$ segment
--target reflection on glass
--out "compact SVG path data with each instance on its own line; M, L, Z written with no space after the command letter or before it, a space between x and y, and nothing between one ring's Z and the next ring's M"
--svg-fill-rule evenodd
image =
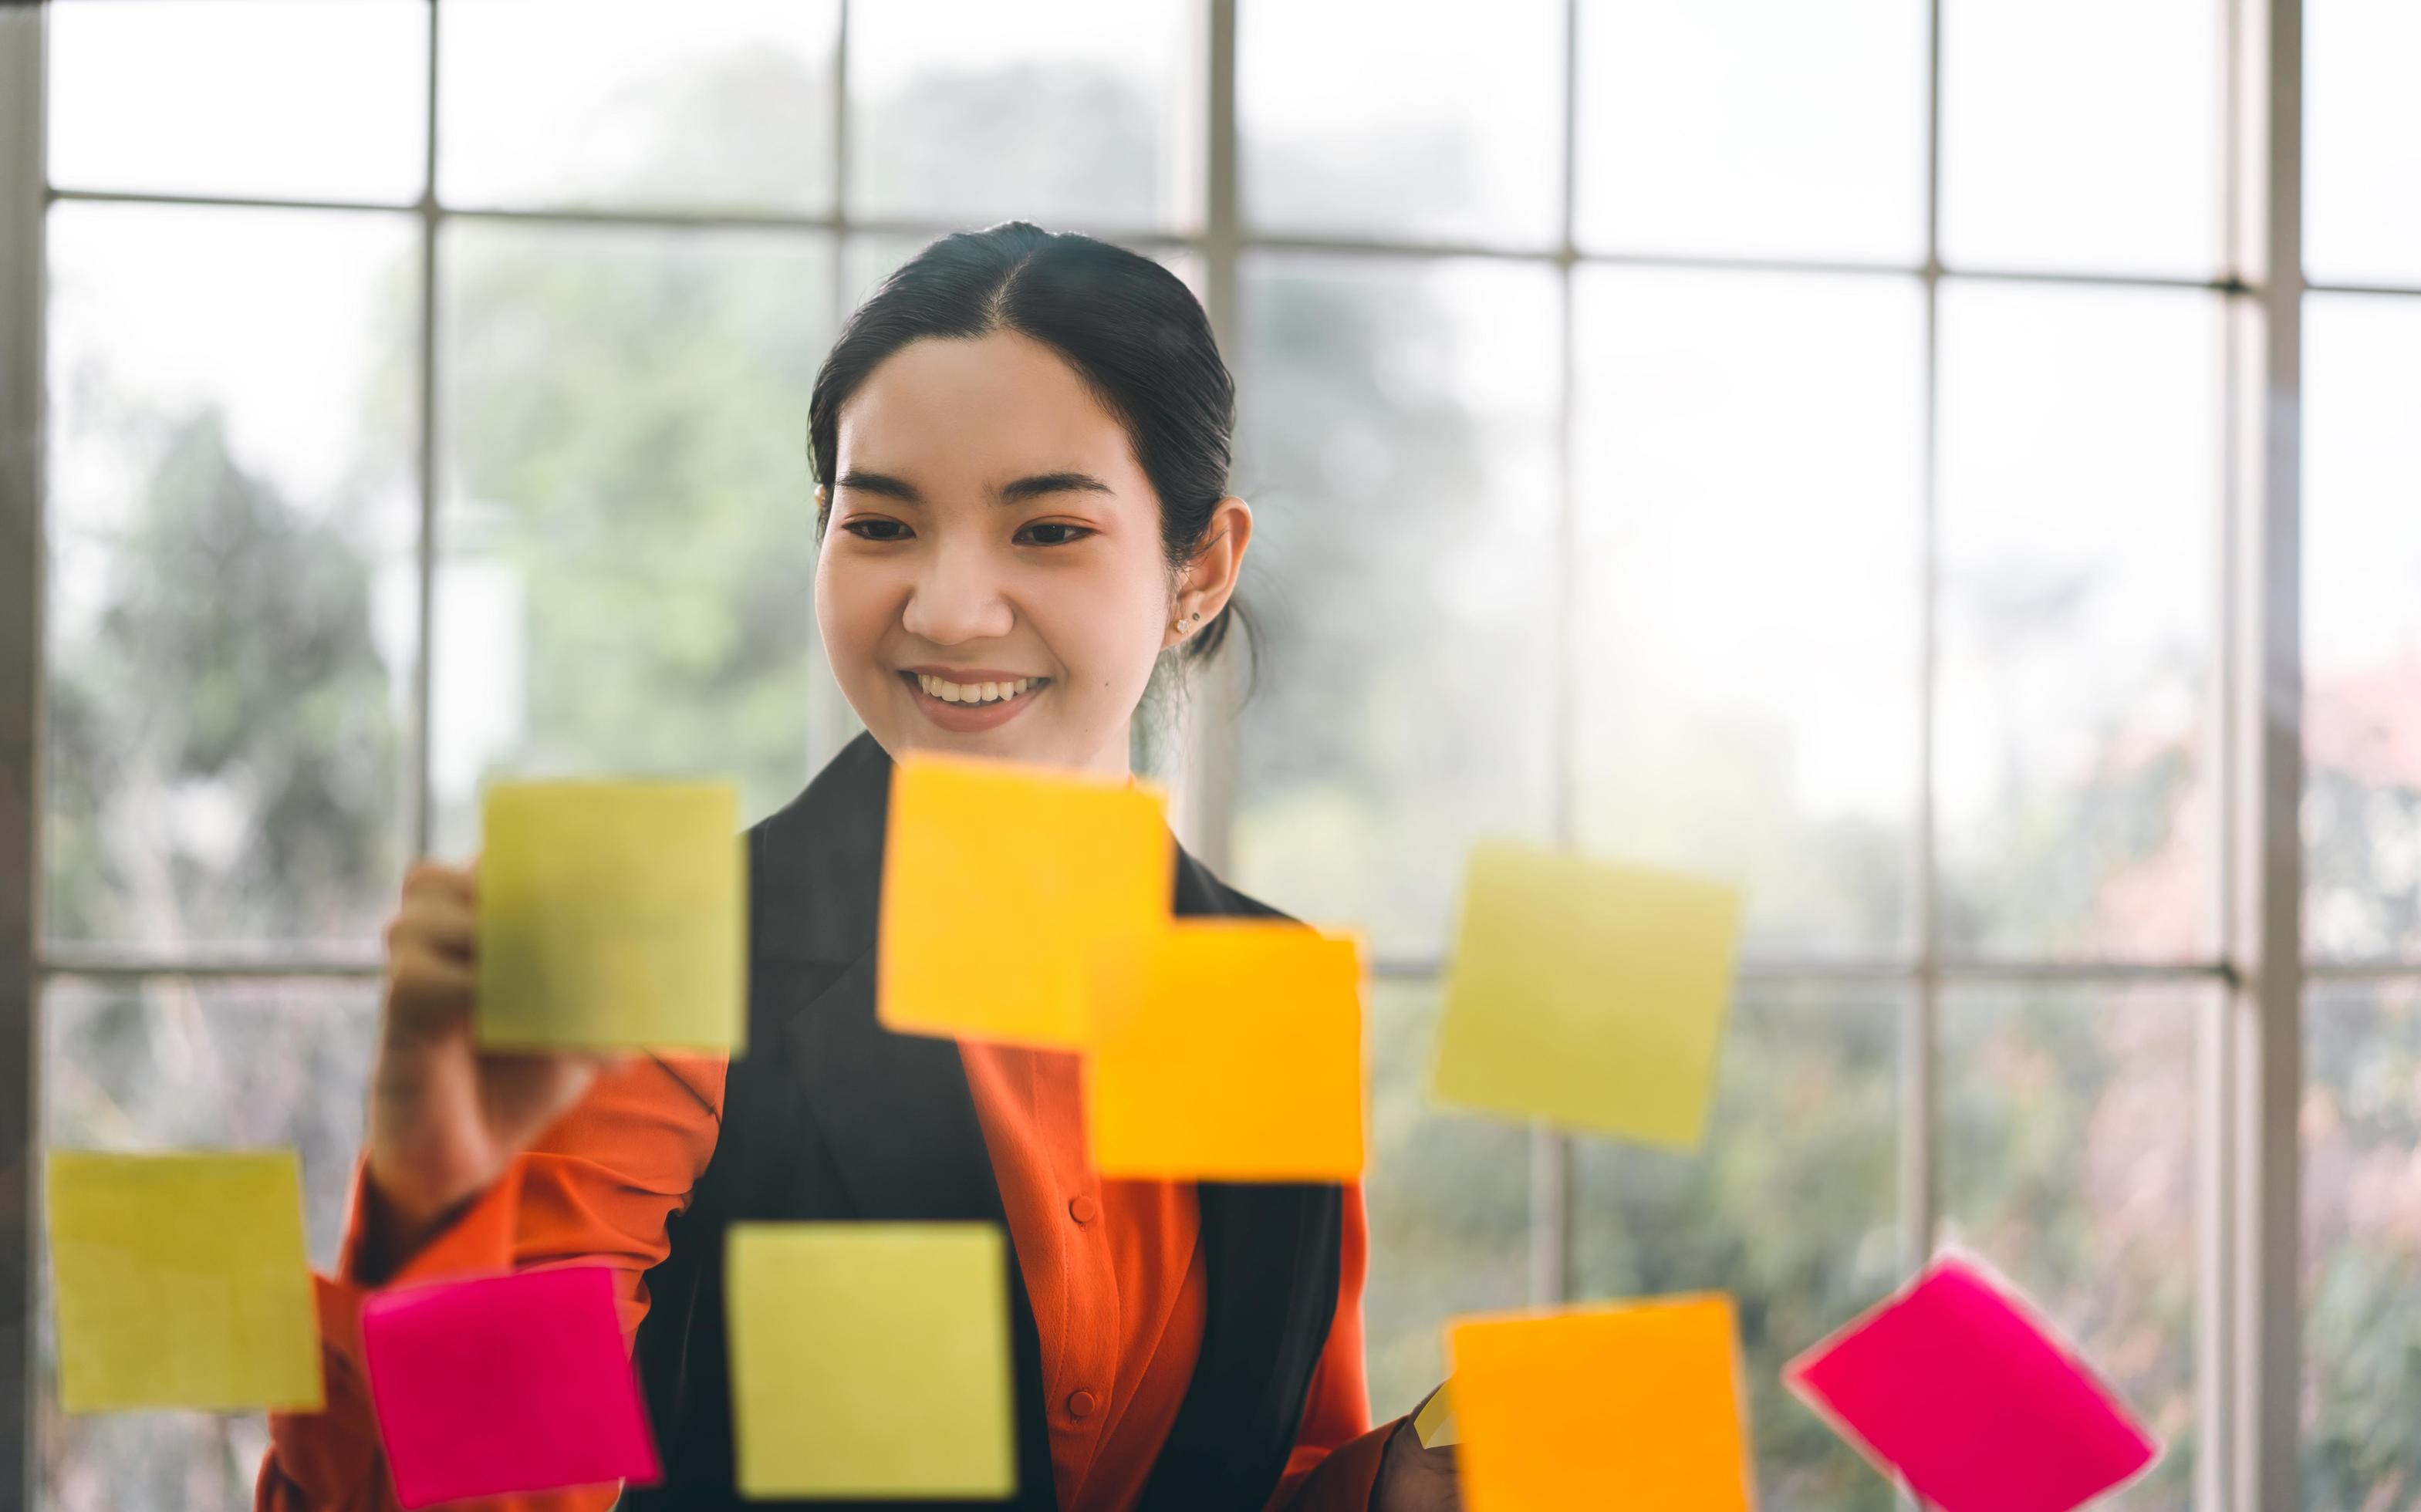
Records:
M853 216L918 219L971 227L1017 217L1057 229L1089 227L1191 230L1201 217L1201 63L1195 8L1179 0L1076 0L1045 8L1005 6L983 0L888 0L852 8L850 18L849 210Z
M1242 454L1235 488L1257 507L1244 597L1263 626L1257 685L1242 714L1242 804L1233 834L1238 881L1302 917L1364 927L1381 955L1437 954L1464 849L1479 834L1540 835L1550 795L1553 665L1549 615L1554 511L1553 429L1555 289L1550 269L1508 262L1375 262L1273 257L1246 263Z
M293 1146L301 1156L310 1251L316 1266L333 1266L358 1141L377 1008L373 983L160 979L127 984L54 980L42 995L42 1137L47 1146L129 1150ZM56 1405L55 1323L46 1258L41 1278L37 1434L44 1502L55 1512L113 1512L144 1507L247 1509L267 1431L261 1415L159 1412L68 1417Z
M1941 1006L1938 1141L1944 1239L1973 1249L2013 1282L2110 1381L2167 1447L2159 1465L2122 1497L2128 1509L2184 1509L2192 1504L2195 1415L2196 1034L2217 1024L2218 994L2194 988L2088 989L2055 987L1952 990Z
M2411 1504L2421 1492L2421 1415L2411 1411L2415 1359L2421 1348L2421 1169L2413 1156L2421 1146L2421 981L2334 984L2307 1000L2304 1021L2305 1090L2300 1120L2303 1147L2303 1506L2314 1512L2356 1512Z
M1941 236L1944 259L1954 267L2204 276L2216 273L2223 253L2224 7L2202 0L2134 0L2120 6L2093 0L1943 0Z
M2313 281L2421 288L2421 91L2413 87L2415 59L2421 59L2421 8L2405 0L2305 0L2304 15L2305 267Z
M381 571L409 568L415 517L408 463L415 388L416 226L406 215L61 204L49 216L49 541L45 914L49 938L159 948L232 948L267 941L368 942L399 874L412 623L381 617L374 585Z
M1683 255L1860 259L1914 266L1925 254L1927 10L1921 0L1653 0L1580 7L1577 208L1579 240L1595 249Z
M1913 279L1583 270L1579 291L1577 713L1577 817L1584 841L1608 853L1735 877L1748 884L1747 949L1773 954L1882 956L1907 950L1913 935L1908 877L1918 742L1919 524L1923 346L1921 292Z
M1528 1133L1525 1129L1442 1113L1428 1099L1439 997L1435 983L1378 982L1369 992L1367 1037L1371 1065L1370 1160L1365 1185L1371 1247L1364 1309L1370 1400L1376 1422L1409 1412L1443 1379L1441 1329L1454 1316L1522 1306L1528 1301Z
M650 0L447 0L440 31L440 195L450 203L484 205L624 205L819 213L830 210L832 195L833 58L838 14L837 0L689 0L675 8Z
M1892 993L1849 998L1834 989L1749 987L1734 1004L1706 1146L1686 1157L1584 1138L1574 1141L1573 1290L1580 1299L1607 1300L1710 1289L1729 1290L1738 1308L1760 1504L1802 1512L1882 1512L1893 1504L1888 1484L1780 1384L1781 1366L1886 1294L1898 1281L1901 1241L1895 1212L1897 1005Z
M2307 948L2319 958L2421 960L2421 298L2313 295L2305 303L2304 623L2306 687L2304 834Z
M823 238L788 235L466 225L448 228L440 382L445 488L433 662L431 769L441 853L463 855L476 846L477 781L488 772L730 773L742 779L743 818L751 822L792 797L805 780L814 517L804 438L808 391L830 337L833 257Z
M1942 290L1940 500L1942 565L1939 759L1941 927L1946 949L1987 955L2189 959L2212 943L2215 806L2208 710L2220 451L2219 304L2200 292L1950 282Z
M1562 6L1553 0L1504 0L1482 8L1427 0L1413 4L1367 0L1248 0L1239 8L1237 101L1246 219L1257 231L1425 239L1531 247L1550 245L1558 235L1562 190L1564 47Z
M51 181L65 188L409 204L424 184L429 16L425 0L349 0L343 5L297 5L289 0L70 0L47 7L47 156Z

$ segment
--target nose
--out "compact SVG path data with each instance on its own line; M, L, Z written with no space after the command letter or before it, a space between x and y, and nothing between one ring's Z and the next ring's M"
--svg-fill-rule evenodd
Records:
M951 645L1007 635L1015 616L988 553L971 546L945 546L927 554L902 613L902 627L910 633L931 644Z

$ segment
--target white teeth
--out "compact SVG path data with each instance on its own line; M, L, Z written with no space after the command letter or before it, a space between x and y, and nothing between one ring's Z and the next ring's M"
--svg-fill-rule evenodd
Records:
M1038 679L1030 678L978 683L958 684L931 675L917 673L915 677L919 686L928 694L945 702L971 704L1003 701L1022 695L1034 687Z

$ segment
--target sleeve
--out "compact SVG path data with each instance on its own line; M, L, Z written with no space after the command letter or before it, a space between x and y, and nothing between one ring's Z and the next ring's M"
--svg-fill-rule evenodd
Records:
M580 1103L539 1136L454 1223L382 1280L393 1285L567 1263L603 1264L614 1268L627 1348L648 1306L644 1273L668 1252L667 1221L685 1205L720 1131L726 1066L723 1058L640 1058L601 1075ZM326 1387L321 1411L269 1414L270 1444L256 1484L256 1512L395 1512L397 1504L383 1460L362 1364L358 1314L372 1286L365 1268L366 1167L358 1160L336 1275L314 1276ZM601 1487L469 1504L496 1512L603 1512L617 1499L618 1488Z
M1367 1508L1388 1439L1401 1418L1374 1427L1369 1423L1362 1305L1367 1265L1367 1218L1361 1186L1345 1188L1337 1304L1324 1349L1315 1368L1295 1445L1266 1512L1364 1512Z

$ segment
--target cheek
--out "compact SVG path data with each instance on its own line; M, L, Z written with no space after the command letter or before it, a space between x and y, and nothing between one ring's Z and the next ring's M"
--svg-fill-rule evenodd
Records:
M868 663L892 616L886 614L884 602L888 588L882 572L869 570L867 563L837 560L829 541L819 554L814 582L814 608L820 634L836 677L846 681Z
M1138 694L1157 658L1166 608L1165 585L1155 556L1141 560L1122 559L1103 563L1078 580L1043 585L1028 600L1034 623L1070 675L1098 694Z

